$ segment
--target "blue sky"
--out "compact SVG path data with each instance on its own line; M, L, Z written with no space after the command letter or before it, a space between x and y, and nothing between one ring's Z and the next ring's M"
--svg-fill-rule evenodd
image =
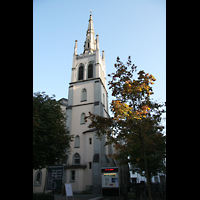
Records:
M166 0L103 0L99 1L89 0L33 0L33 92L44 91L49 95L55 94L57 99L63 98L68 98L68 89L71 78L71 71L75 40L78 40L78 45L77 54L83 53L83 46L86 38L86 34L90 12L92 9L92 13L95 35L99 34L99 39L100 51L105 50L106 72L107 74L115 72L114 64L118 55L122 62L126 63L130 54L132 61L137 67L138 71L143 70L153 75L157 80L153 86L154 94L152 98L160 103L166 102ZM111 91L108 90L109 102L112 100ZM110 79L107 75L107 84Z

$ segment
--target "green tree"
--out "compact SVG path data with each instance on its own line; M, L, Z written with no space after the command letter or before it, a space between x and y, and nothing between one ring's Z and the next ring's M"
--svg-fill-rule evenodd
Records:
M162 162L164 158L163 146L165 150L165 141L162 132L164 127L160 125L161 119L161 115L165 112L162 105L152 101L149 96L153 94L152 86L156 80L153 75L146 73L142 70L137 73L137 79L134 77L138 67L133 64L129 55L128 61L125 66L120 60L118 56L117 63L115 63L116 72L108 75L113 79L108 84L110 89L112 90L112 96L115 98L112 102L110 108L114 115L114 117L107 118L89 113L89 116L85 116L85 120L89 119L92 121L88 128L96 127L97 131L96 132L99 139L103 135L107 135L107 140L106 145L114 142L117 153L113 157L123 163L131 162L133 164L137 164L140 169L145 171L145 176L147 177L147 181L149 200L152 200L150 184L150 177L148 171L148 169L154 172L159 168L154 166L149 163ZM160 151L159 157L155 157L159 160L153 159L153 152L155 156L155 150L157 153ZM159 150L160 147L163 151Z
M70 147L70 142L73 138L66 133L67 129L66 124L66 117L63 113L61 109L60 102L54 99L55 95L52 97L50 97L43 92L43 93L38 92L33 94L33 169L45 168L46 167L53 164L58 163L66 156L66 151L69 151Z

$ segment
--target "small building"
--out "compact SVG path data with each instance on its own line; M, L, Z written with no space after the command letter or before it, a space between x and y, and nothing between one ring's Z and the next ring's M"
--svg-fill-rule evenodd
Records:
M132 173L134 172L132 172L133 168L132 165L129 165L130 175L130 183L136 183L147 182L147 180L145 176L143 176L137 172ZM165 184L166 182L166 174L164 170L162 173L158 173L158 175L156 176L152 176L151 181L151 183L158 183Z

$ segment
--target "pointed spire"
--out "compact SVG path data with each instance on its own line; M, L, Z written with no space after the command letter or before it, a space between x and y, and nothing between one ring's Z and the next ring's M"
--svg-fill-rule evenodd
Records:
M90 17L88 27L88 31L91 30L95 31L94 30L93 25L92 15L90 13Z
M86 39L84 47L84 52L89 50L94 51L96 50L96 46L95 35L93 24L92 15L90 10L90 16L88 25L88 29L86 33Z

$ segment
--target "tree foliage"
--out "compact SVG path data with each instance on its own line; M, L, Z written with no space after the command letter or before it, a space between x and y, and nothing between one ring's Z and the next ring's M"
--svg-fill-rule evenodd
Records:
M118 160L121 164L129 162L145 173L147 177L148 189L150 189L148 171L149 168L150 173L155 174L163 169L163 160L165 156L165 136L161 133L164 127L160 124L162 115L165 111L162 105L152 101L150 97L153 93L152 86L156 80L152 74L146 73L142 70L136 73L138 67L133 64L129 55L128 61L125 66L120 60L118 56L117 61L115 64L116 72L108 75L111 79L108 84L112 92L113 99L110 108L114 116L109 118L102 117L91 113L84 120L90 119L91 121L89 128L96 127L97 131L96 132L99 139L104 135L108 136L106 144L114 143L117 150L113 157Z
M66 124L66 117L63 113L61 109L60 102L53 99L56 96L50 97L44 93L37 92L39 93L34 93L33 98L33 169L43 168L61 161L66 155L66 151L70 149L70 142L72 137L66 134L67 129Z

